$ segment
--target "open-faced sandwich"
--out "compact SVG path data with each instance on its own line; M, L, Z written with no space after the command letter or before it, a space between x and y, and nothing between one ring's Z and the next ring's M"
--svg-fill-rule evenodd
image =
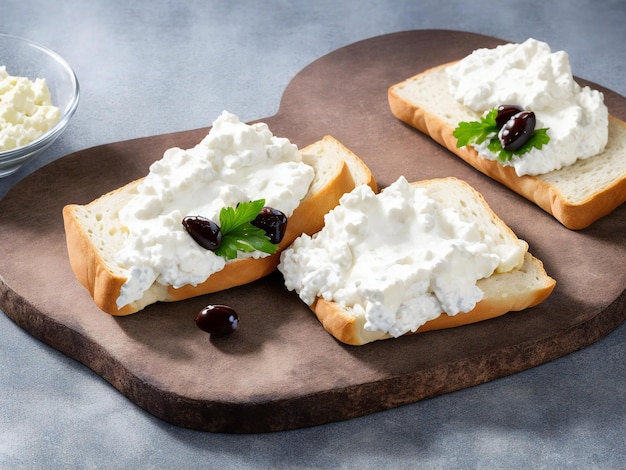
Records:
M275 137L265 123L245 124L232 114L225 112L214 122L207 136L192 149L171 148L150 167L149 175L129 183L85 205L73 204L64 207L63 214L70 263L77 280L87 288L97 305L108 314L123 315L134 313L155 302L180 300L241 285L263 277L276 269L281 251L303 233L313 234L322 228L325 214L336 206L341 196L362 184L376 190L376 182L365 164L334 138L327 136L300 151L285 138Z
M573 78L567 54L561 51L552 53L548 44L532 39L519 44L505 44L492 49L479 49L460 61L446 64L427 70L389 88L388 97L391 110L398 119L423 132L477 169L535 203L571 230L585 228L626 201L626 123L610 115L600 92L577 84Z
M340 204L326 216L324 228L316 234L299 236L282 254L278 269L283 274L286 287L297 292L302 301L309 305L327 331L340 341L353 346L417 332L464 325L535 306L549 296L556 282L546 274L542 263L528 252L528 244L518 238L508 226L494 214L480 194L468 184L456 178L435 179L410 184L402 177L378 194L363 184L341 198Z

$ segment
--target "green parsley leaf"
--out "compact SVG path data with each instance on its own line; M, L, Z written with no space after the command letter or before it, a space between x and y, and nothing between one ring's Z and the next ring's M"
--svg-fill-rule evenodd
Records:
M272 244L263 230L252 225L251 223L261 211L265 204L265 199L238 204L236 208L230 207L225 207L220 210L220 228L222 235L222 241L220 247L214 252L228 260L235 259L238 251L247 252L259 251L270 254L274 254L279 246Z
M480 144L498 133L498 128L495 119L497 115L497 109L495 108L479 120L481 121L460 122L458 126L454 131L453 134L457 139L457 148L463 147L470 144Z
M236 229L241 226L254 220L263 208L265 203L265 199L260 199L255 201L240 203L235 208L231 207L225 207L221 209L219 217L220 217L220 227L223 236L229 232Z
M457 148L472 144L481 144L488 139L488 148L493 154L497 155L498 160L503 163L509 161L515 155L521 156L534 148L540 149L549 142L550 138L547 134L548 128L535 129L530 138L518 149L514 151L504 150L497 135L499 130L495 120L497 113L496 107L478 121L465 122L461 122L453 132L453 136L457 138Z

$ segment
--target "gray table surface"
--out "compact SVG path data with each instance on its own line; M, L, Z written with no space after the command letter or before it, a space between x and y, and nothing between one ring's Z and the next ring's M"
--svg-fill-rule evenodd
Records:
M89 369L36 340L0 313L0 469L73 468L525 468L626 468L626 323L590 347L530 370L468 389L377 414L309 429L258 435L229 435L198 432L172 426L142 411ZM83 89L80 106L66 133L38 160L11 177L0 180L0 198L21 178L54 159L98 144L207 126L225 108L248 121L276 114L283 90L294 75L314 60L347 44L383 34L416 29L449 29L481 33L517 43L533 36L569 53L574 73L626 96L626 0L433 1L225 1L3 0L0 12L0 32L23 36L50 46L67 59L75 69Z

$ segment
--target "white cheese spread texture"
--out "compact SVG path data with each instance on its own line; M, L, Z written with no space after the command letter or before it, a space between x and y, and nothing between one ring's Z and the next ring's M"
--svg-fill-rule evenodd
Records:
M24 146L32 142L53 128L60 119L61 115L60 109L52 105L50 92L44 78L38 78L33 81L25 77L11 76L7 71L5 66L0 66L0 151L5 151Z
M603 152L608 140L608 111L601 92L577 84L573 78L568 56L564 51L552 52L547 44L531 38L520 44L505 44L492 49L479 49L447 69L450 92L458 102L481 115L500 105L511 104L522 106L526 110L535 112L537 128L549 128L550 143L519 156L514 156L510 162L505 163L514 167L518 176L543 174L572 164L578 159L585 159ZM487 142L474 146L482 157L494 160L498 157L487 149Z
M380 331L398 337L445 313L452 315L472 310L483 294L476 284L477 280L488 277L497 270L508 271L520 265L528 245L521 240L516 244L483 236L475 221L460 216L457 211L443 206L430 196L427 188L414 188L403 176L377 195L365 184L342 197L340 204L326 216L324 229L313 236L303 235L281 254L281 261L278 268L284 276L286 288L297 292L302 300L310 306L317 296L352 309L356 316L365 315L365 330Z
M141 298L154 282L176 287L201 284L212 274L222 269L227 261L213 252L200 247L184 229L182 219L186 216L204 216L219 224L219 211L226 206L235 206L240 202L265 199L265 205L282 211L289 217L305 196L314 177L314 169L303 162L298 148L287 139L274 136L264 122L250 125L241 122L235 115L224 111L215 121L208 135L197 145L190 149L171 148L166 151L162 159L151 165L149 173L139 185L135 197L118 213L123 226L127 227L128 235L124 248L118 253L117 262L128 270L129 274L117 302L119 308ZM257 252L239 253L239 257L266 257L267 253Z

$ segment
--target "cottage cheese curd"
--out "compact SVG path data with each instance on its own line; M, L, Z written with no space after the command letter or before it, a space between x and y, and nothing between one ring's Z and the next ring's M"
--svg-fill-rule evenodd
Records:
M50 130L61 119L61 113L59 109L51 104L51 97L45 79L38 78L33 81L25 77L19 77L11 76L6 70L6 66L0 66L0 151L11 150L29 144Z
M148 174L139 186L136 195L120 212L119 217L128 230L128 237L124 248L118 253L117 262L128 269L129 275L117 301L118 308L141 298L154 282L177 287L202 283L212 274L222 269L226 263L225 259L199 246L184 229L181 222L185 216L204 216L219 223L219 213L222 207L264 198L265 205L279 209L289 217L307 193L314 176L314 169L303 162L297 147L285 138L274 137L265 123L250 125L243 123L234 115L225 111L214 123L208 135L196 146L187 150L173 148L166 151L162 159L152 165ZM257 251L252 253L240 253L239 257L264 257L269 255Z
M297 292L302 300L310 306L317 296L354 310L356 316L365 315L365 330L388 333L396 337L411 331L444 312L451 315L472 310L483 294L476 284L477 280L488 277L497 270L508 271L519 265L528 246L521 239L518 244L483 236L474 218L463 217L455 210L443 206L429 195L428 189L412 187L403 176L377 195L368 186L362 185L343 197L337 207L326 216L324 229L311 237L303 234L282 255L278 269L283 273L286 287Z
M508 164L514 167L518 175L536 175L556 170L573 163L578 159L589 158L602 152L608 141L608 111L601 92L580 86L574 81L567 54L562 51L552 53L548 44L532 39L520 44L507 44L491 49L478 49L458 63L447 69L450 91L458 102L478 113L482 114L502 104L515 104L535 113L537 121L536 128L548 128L550 142L542 147L513 158ZM487 142L474 146L482 157L494 160L498 157L487 149Z

